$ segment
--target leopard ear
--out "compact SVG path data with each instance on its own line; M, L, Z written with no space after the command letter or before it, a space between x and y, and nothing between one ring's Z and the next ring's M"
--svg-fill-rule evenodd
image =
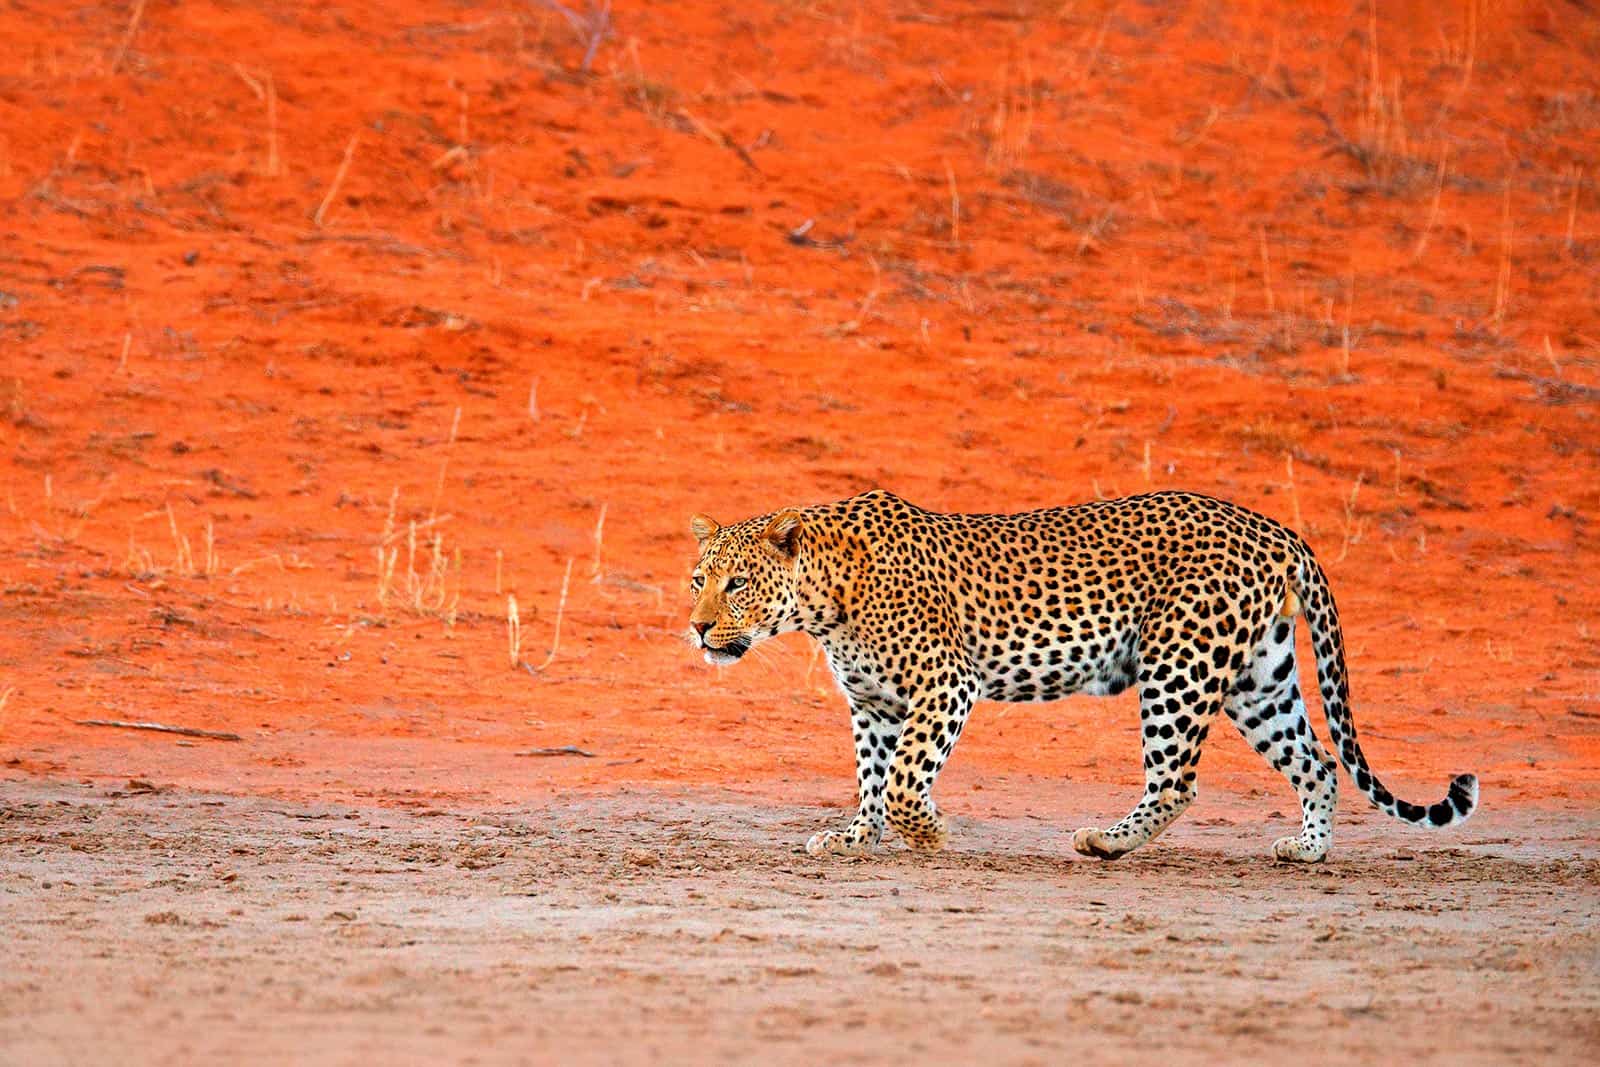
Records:
M717 522L705 514L695 514L690 519L689 526L692 534L702 546L706 541L716 534L721 528Z
M770 520L763 534L764 540L769 544L786 560L793 560L798 552L802 527L801 513L796 509L790 508L779 512Z

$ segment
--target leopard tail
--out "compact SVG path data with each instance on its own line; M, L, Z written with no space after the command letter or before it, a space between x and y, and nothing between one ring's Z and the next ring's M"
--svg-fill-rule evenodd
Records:
M1320 692L1333 747L1347 773L1375 807L1398 819L1420 826L1445 827L1465 821L1478 806L1479 784L1475 774L1459 774L1451 781L1445 798L1427 807L1396 798L1376 777L1358 743L1355 725L1351 714L1344 644L1336 607L1326 574L1307 546L1296 545L1298 558L1290 571L1290 587L1303 609L1313 641Z

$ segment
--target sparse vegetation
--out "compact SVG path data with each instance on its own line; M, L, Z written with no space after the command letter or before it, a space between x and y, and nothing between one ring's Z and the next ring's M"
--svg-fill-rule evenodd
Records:
M379 611L387 612L393 604L417 616L438 618L450 627L454 625L461 594L461 563L459 549L446 552L443 534L439 527L451 517L432 515L424 521L408 520L402 529L395 518L400 493L397 486L392 494L384 527L375 550L378 568L376 596ZM403 548L406 565L404 571L397 571Z

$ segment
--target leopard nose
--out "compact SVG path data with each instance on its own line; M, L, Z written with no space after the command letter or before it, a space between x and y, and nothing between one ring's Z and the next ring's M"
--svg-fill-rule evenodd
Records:
M692 622L692 628L697 634L703 638L713 626L713 622Z

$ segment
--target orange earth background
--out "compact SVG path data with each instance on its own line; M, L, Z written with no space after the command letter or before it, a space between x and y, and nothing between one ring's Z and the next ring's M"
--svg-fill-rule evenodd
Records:
M25 0L0 12L0 616L0 772L6 779L125 780L300 800L432 808L649 789L718 787L762 800L846 806L854 789L843 704L807 641L785 637L733 669L711 669L683 644L692 511L726 520L882 486L936 510L1014 510L1175 486L1228 497L1302 529L1327 563L1342 605L1367 753L1399 793L1431 801L1452 772L1478 771L1486 805L1591 809L1600 795L1600 425L1600 18L1573 3L1027 3L619 3L586 72L583 43L558 12L514 2L60 4ZM953 811L1019 814L1036 783L1063 778L1139 788L1135 704L1130 698L980 709L940 788ZM1230 730L1210 745L1202 784L1291 796ZM236 743L83 726L84 718L149 721L240 734ZM515 667L507 621L514 596L522 634ZM517 755L571 744L595 758Z

